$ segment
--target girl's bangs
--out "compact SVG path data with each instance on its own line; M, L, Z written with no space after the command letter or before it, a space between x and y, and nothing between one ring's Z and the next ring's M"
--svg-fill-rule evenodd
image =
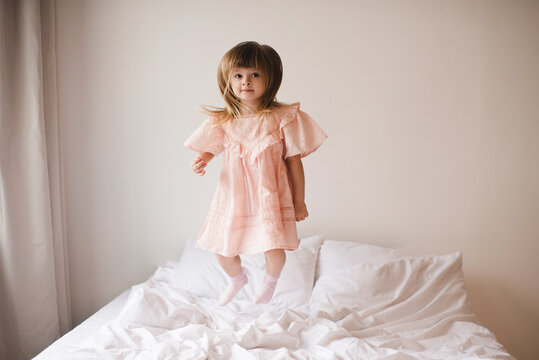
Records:
M228 62L229 66L229 70L239 67L248 68L258 68L260 64L259 59L261 55L259 49L254 47L246 46L242 48L238 48L235 52L230 54L230 57Z

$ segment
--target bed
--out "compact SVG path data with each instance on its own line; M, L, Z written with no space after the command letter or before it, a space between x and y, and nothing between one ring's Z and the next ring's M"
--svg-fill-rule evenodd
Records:
M188 241L179 261L160 266L148 280L129 289L33 359L39 360L58 359L389 359L514 359L496 339L492 332L478 324L471 310L464 284L461 253L433 256L403 256L394 249L348 241L325 240L320 236L302 238L299 250L287 253L287 261L270 304L252 305L257 285L261 283L265 270L263 253L241 257L250 281L232 302L221 308L216 302L227 282L226 275L219 267L212 254L195 248L194 241Z

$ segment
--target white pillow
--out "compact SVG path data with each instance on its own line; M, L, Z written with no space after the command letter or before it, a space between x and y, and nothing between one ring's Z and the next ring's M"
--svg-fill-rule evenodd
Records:
M158 269L154 275L155 280L168 282L170 286L188 291L198 296L217 300L228 284L228 276L220 266L214 253L196 248L194 240L188 240L179 262L170 262L163 268ZM286 261L273 297L270 303L281 308L287 308L291 307L298 308L308 307L310 297L313 286L316 261L322 240L322 236L314 236L301 239L299 249L292 251L286 251ZM266 273L265 257L263 253L247 255L241 255L242 264L248 277L248 283L238 294L231 303L237 300L245 300L252 301Z
M320 275L325 275L340 271L349 267L364 263L375 264L377 265L386 263L402 257L396 250L379 246L369 245L356 242L348 241L324 240L320 250L319 259L316 266L315 281L317 281Z
M399 259L382 264L374 264L364 263L325 275L321 275L313 288L311 300L311 310L316 311L335 312L335 307L353 309L360 312L362 318L371 325L393 322L402 320L411 321L415 319L435 318L443 315L454 314L467 314L471 313L464 284L464 279L461 268L462 264L462 254L458 252L453 254L438 256L403 257Z

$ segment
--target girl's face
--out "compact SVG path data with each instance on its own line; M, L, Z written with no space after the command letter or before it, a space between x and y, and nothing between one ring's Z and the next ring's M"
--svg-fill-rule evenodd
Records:
M262 97L266 89L266 87L262 72L255 68L246 68L240 67L238 68L234 68L231 73L230 84L234 94L239 100L243 104L249 107L251 110L256 111L260 105Z

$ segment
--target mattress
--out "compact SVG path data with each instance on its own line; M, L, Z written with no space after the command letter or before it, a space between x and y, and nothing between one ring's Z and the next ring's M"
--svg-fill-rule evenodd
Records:
M132 287L37 356L36 360L61 359L350 359L514 359L497 340L493 333L478 323L468 301L462 268L462 254L404 256L392 249L349 241L324 240L321 235L302 239L298 250L287 253L287 260L271 303L253 305L254 295L265 274L264 254L242 256L242 265L250 281L230 303L221 307L217 300L227 283L227 278L212 254L195 248L193 240L188 241L180 261L170 262L161 267L145 282Z

